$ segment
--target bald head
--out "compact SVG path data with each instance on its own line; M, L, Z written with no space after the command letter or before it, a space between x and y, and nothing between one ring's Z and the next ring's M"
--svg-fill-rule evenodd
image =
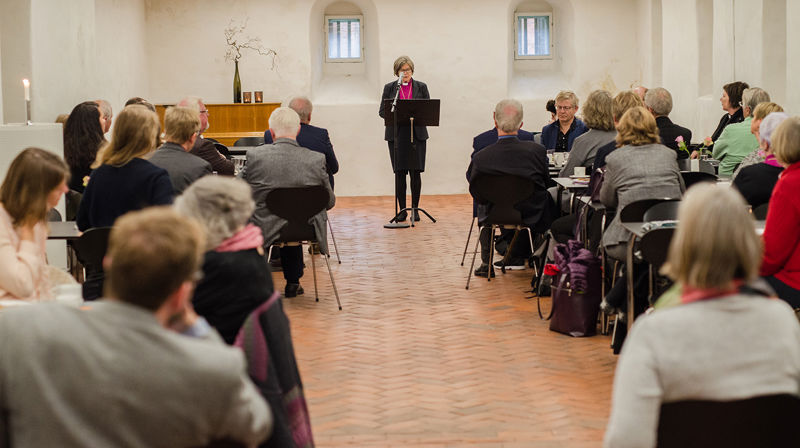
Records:
M522 105L519 101L512 99L506 99L499 102L496 106L494 116L495 123L499 135L516 135L522 124L523 114L523 109Z
M297 113L300 118L301 123L308 124L310 121L311 115L313 108L311 101L305 97L294 97L289 101L288 107L292 109Z

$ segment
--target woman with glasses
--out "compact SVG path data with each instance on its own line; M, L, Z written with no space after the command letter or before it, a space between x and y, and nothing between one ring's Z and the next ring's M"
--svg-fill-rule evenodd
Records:
M406 208L406 176L410 175L413 214L412 219L419 222L419 215L416 209L419 205L419 201L421 193L421 173L425 169L427 130L425 126L413 125L413 144L410 125L397 126L397 134L396 138L393 126L385 126L385 140L387 141L392 168L395 174L395 191L400 211ZM412 79L414 71L414 62L407 56L401 56L393 63L393 72L398 79L391 81L384 86L379 112L379 117L384 118L389 111L385 110L385 100L394 100L396 95L398 100L419 99L430 99L428 89L425 83ZM404 221L408 218L406 211L401 211L398 217L398 221Z

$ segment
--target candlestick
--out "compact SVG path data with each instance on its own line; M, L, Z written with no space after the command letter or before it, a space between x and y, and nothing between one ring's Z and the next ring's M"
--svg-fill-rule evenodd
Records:
M28 79L23 79L22 81L24 88L24 97L25 101L30 101L30 83Z
M24 93L24 97L26 105L26 125L32 125L31 116L31 111L30 88L30 83L28 79L23 79Z

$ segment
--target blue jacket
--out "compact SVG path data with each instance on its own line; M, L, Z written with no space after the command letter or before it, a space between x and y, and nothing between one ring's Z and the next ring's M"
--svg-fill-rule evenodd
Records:
M542 128L542 145L547 149L553 149L555 148L559 130L559 121L557 120L552 123ZM588 127L583 122L577 118L574 118L574 126L568 137L567 150L570 152L574 139L588 131Z
M328 173L331 189L334 185L333 175L337 173L339 169L339 165L330 140L328 131L326 129L314 126L309 124L301 123L301 128L296 140L299 145L306 148L324 155L326 163L326 172ZM264 135L265 144L273 144L272 134L267 130Z

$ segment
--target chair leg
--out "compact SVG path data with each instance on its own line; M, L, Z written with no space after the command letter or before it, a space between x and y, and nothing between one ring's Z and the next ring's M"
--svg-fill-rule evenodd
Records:
M529 227L528 229L527 226L525 229L527 232L529 236L529 240L531 253L531 257L534 257L535 252L532 234ZM534 260L533 266L534 270L534 273L535 277L538 273L538 269Z
M506 252L501 261L502 261L501 271L504 275L506 273L505 266L509 259L510 258L511 250L514 246L518 237L520 229L517 228L506 250ZM502 234L502 227L501 229L501 236Z
M340 311L342 310L342 306L339 298L338 291L336 287L333 275L327 258L324 258L325 261L327 266L328 271L334 291L338 307Z
M473 271L479 243L480 243L480 234L481 230L479 226L479 236L476 240L471 263L468 275L468 277L465 289L469 290L469 285L472 274L473 276Z
M341 259L339 255L338 248L332 226L331 221L329 216L327 220L332 241L333 241L334 248L337 258L339 264L341 264ZM330 258L330 254L328 254L327 257Z
M493 255L495 248L494 239L495 241L495 232L496 226L491 224L490 229L490 239L489 258L487 278L487 282L491 282L491 276L493 269Z
M316 271L315 267L315 263L313 253L310 257L312 265L312 271L314 284L315 296L315 302L319 302L318 290L317 283ZM327 258L325 258L325 259L327 263Z
M469 230L467 239L465 245L464 251L462 257L461 266L463 266L467 252L469 243L471 236L472 231L474 227L476 219L478 218L474 217L473 216Z

